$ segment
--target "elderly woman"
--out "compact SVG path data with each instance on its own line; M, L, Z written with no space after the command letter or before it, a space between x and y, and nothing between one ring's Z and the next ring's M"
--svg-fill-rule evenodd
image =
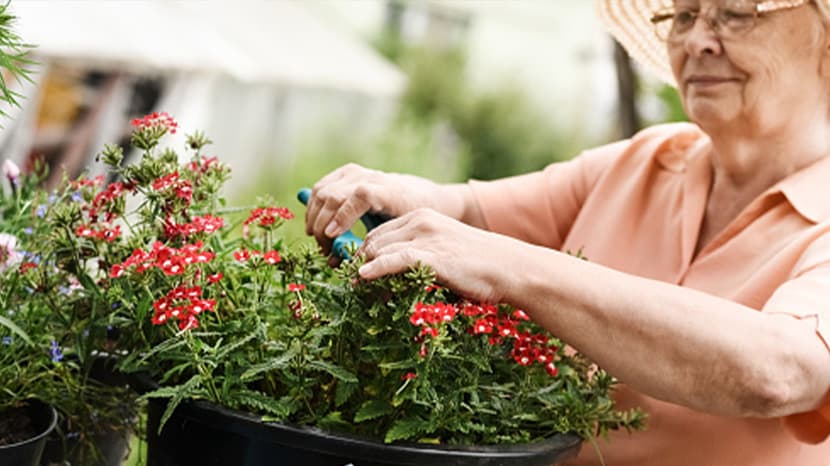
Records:
M587 151L570 162L553 164L540 172L491 182L439 185L416 177L383 173L349 164L316 183L307 214L307 230L325 248L367 210L396 217L369 233L361 249L367 260L359 272L366 280L399 272L419 262L431 265L442 283L476 300L511 303L526 310L535 320L604 367L622 382L616 397L621 407L640 407L650 414L648 431L629 434L620 431L599 445L609 466L644 465L830 465L830 255L830 2L826 0L599 0L600 11L610 30L642 64L676 83L691 123L652 127L627 140ZM592 448L585 448L573 464L600 464ZM582 250L588 262L563 252Z

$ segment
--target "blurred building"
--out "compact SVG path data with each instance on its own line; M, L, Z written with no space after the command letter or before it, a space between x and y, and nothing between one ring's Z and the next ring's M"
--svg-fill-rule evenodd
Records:
M616 125L617 86L613 55L613 42L603 30L591 0L370 0L352 1L330 0L303 0L309 7L345 28L351 28L366 37L376 37L383 29L397 31L406 42L442 47L461 47L467 54L467 71L470 84L483 91L510 84L524 89L532 100L560 127L584 132L590 135L603 135Z
M30 1L14 0L9 9L19 18L15 29L26 42L38 45L33 56L39 62L32 83L11 83L24 96L21 109L6 109L13 117L1 123L0 148L6 156L24 165L41 156L53 167L64 167L72 176L91 166L96 152L106 143L127 141L130 119L153 110L167 111L180 122L185 132L203 129L215 143L207 152L233 164L234 176L228 188L234 190L257 172L263 158L291 152L299 137L316 127L322 119L335 119L355 133L380 129L392 114L405 84L404 74L373 51L355 32L331 27L300 2L256 0L233 1ZM182 134L170 143L181 148Z

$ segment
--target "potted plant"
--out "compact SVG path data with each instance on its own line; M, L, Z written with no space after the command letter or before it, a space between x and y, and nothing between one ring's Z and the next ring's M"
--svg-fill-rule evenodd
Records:
M149 459L151 464L255 464L276 454L300 464L348 464L403 465L437 461L448 464L550 464L575 454L582 442L613 429L642 427L641 413L616 411L610 396L615 380L529 320L525 313L511 306L469 302L434 283L434 273L424 268L370 282L358 279L359 257L332 270L313 244L302 241L289 242L278 234L281 226L295 218L291 210L266 200L247 209L227 208L220 192L230 168L204 152L210 141L200 132L181 137L176 120L162 112L133 120L132 144L143 152L139 163L124 165L122 148L107 145L99 156L117 180L106 185L102 177L68 182L58 191L45 222L50 228L42 243L61 272L78 277L81 300L74 305L93 310L96 333L106 326L119 332L109 348L121 372L142 374L146 381L143 398L149 400ZM170 137L181 138L182 153L160 143Z
M135 398L126 387L107 387L90 378L91 352L97 347L92 336L89 316L82 307L75 307L77 286L55 270L47 249L41 246L41 238L48 234L49 225L45 220L49 210L50 196L38 187L45 172L39 169L32 175L22 174L14 164L7 161L2 168L8 185L0 190L0 281L0 378L3 382L0 400L0 432L0 450L8 452L23 445L9 446L20 443L19 429L38 439L36 451L31 441L26 447L40 455L46 445L44 461L62 462L66 459L75 459L74 464L91 464L97 452L92 439L103 430L111 430L115 426L127 430L121 414L111 409ZM58 414L61 420L57 424L50 419ZM40 435L48 428L48 435Z

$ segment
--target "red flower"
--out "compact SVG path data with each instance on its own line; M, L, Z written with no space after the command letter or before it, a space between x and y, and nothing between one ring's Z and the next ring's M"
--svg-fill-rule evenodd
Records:
M552 377L554 377L558 375L558 368L553 364L555 363L551 362L547 364L546 363L545 368L546 372Z
M188 315L184 320L180 320L179 325L179 329L182 331L186 331L200 327L199 326L199 321L196 317L192 315Z
M517 309L512 314L514 318L521 320L526 321L530 320L530 318L526 312L522 310Z
M242 250L234 251L233 255L235 259L236 260L240 262L244 262L248 261L251 257L251 253L249 250L245 249L240 249Z
M29 270L37 267L37 264L33 262L24 262L20 267L20 271L21 273L25 273Z
M89 226L87 225L80 225L75 231L78 236L83 237L91 237L96 235L96 231Z
M103 229L96 234L96 238L104 240L108 242L111 242L118 238L121 234L121 229L120 224L111 229Z
M475 334L488 334L492 332L493 328L492 324L486 319L478 319L475 323L473 328Z
M269 264L273 265L278 263L281 262L281 257L278 251L274 250L264 253L263 260Z
M136 118L131 121L131 125L141 130L149 128L163 128L167 130L172 134L176 133L179 124L166 112L154 112L141 118Z
M207 281L212 284L215 284L219 282L223 277L223 273L220 271L207 277Z
M401 376L401 380L408 381L408 380L412 380L418 377L418 374L413 372L409 372Z
M305 289L305 284L289 283L287 287L288 291L293 292L297 292L301 291Z
M109 276L111 277L109 278L117 278L123 275L124 271L124 267L120 264L116 264L111 267Z
M421 335L426 335L434 338L439 336L439 332L438 328L433 327L423 327L421 333Z

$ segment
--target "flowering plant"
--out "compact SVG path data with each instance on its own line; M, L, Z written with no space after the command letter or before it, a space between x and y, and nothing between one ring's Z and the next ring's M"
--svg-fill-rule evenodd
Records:
M61 416L59 445L55 447L56 460L70 459L79 464L91 463L99 454L93 442L95 435L118 433L126 436L136 418L134 396L126 386L104 383L97 375L96 357L105 349L108 335L103 313L90 309L88 294L95 287L85 287L80 283L89 276L68 271L56 260L63 252L49 246L48 238L54 234L48 220L61 201L57 195L47 193L38 187L46 172L36 167L34 174L25 175L9 160L2 165L6 185L0 188L0 296L0 417L0 446L27 440L39 432L30 431L25 417L20 417L24 403L36 399L55 407Z
M210 141L200 132L185 137L183 155L159 143L179 131L177 123L165 113L155 113L133 121L132 143L143 152L139 163L124 165L122 148L108 145L100 155L117 181L105 185L103 178L76 180L65 185L44 217L49 229L41 245L64 275L77 278L87 308L119 333L110 348L123 372L146 372L158 385L143 397L168 399L162 425L182 400L201 399L262 415L264 419L357 433L386 441L411 440L451 444L522 443L560 432L575 432L587 439L610 429L640 427L640 413L615 411L610 397L613 379L529 320L525 312L505 306L470 302L435 284L434 274L424 267L370 282L357 278L360 256L332 270L313 244L290 242L278 234L281 226L295 218L291 210L265 199L251 209L227 209L219 189L230 174L227 166L204 152ZM57 282L54 271L42 273ZM42 264L27 273L41 273Z

